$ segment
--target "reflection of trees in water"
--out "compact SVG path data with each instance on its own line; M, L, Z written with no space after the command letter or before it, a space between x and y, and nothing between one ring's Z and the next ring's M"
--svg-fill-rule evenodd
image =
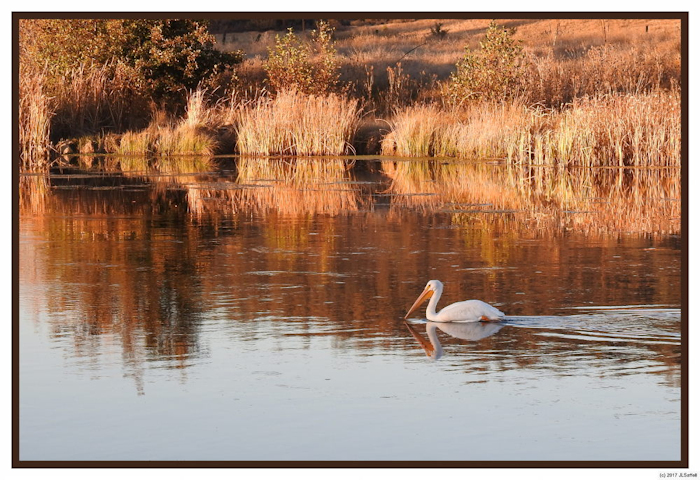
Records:
M202 261L198 230L185 220L186 211L179 212L174 206L185 200L182 193L172 196L132 186L126 185L111 189L58 188L45 198L44 214L27 218L22 222L30 222L33 234L50 242L39 253L34 253L31 280L47 288L43 301L48 312L53 336L73 338L75 356L93 357L102 349L103 338L112 337L120 344L125 364L134 366L131 370L138 384L142 383L135 366L150 359L170 359L168 366L175 368L186 366L188 357L201 355L197 330L201 311L197 296L200 286L200 267ZM21 260L32 261L32 257L20 256Z
M391 207L371 210L388 186L360 184L344 159L321 164L312 160L295 164L278 160L239 162L236 180L216 175L133 175L99 178L22 177L20 209L31 235L50 242L21 259L23 281L48 287L45 300L54 335L71 335L76 355L95 358L109 338L118 342L130 374L139 384L147 361L162 360L170 367L187 367L188 359L205 354L199 341L199 323L204 313L219 307L223 316L242 322L252 338L267 333L274 321L310 340L321 325L338 348L407 348L411 341L399 320L428 276L438 277L451 286L444 304L470 297L495 303L510 315L535 315L568 305L661 304L679 302L678 242L662 236L619 236L606 233L615 220L623 227L661 229L650 212L679 217L680 207L677 171L659 175L660 171L603 169L562 180L547 169L510 171L490 165L428 163L411 171L408 161L381 166L390 179ZM475 355L486 355L490 347L516 353L464 366L486 372L517 368L566 368L565 353L581 343L572 339L543 342L534 332L509 329L467 347ZM655 361L667 364L677 380L678 352L677 346L650 344L623 352L592 352L604 362L636 360L652 352ZM599 229L594 221L585 226L585 214L572 215L572 231L550 226L566 217L565 209L594 209L597 223L610 207L608 226ZM484 210L520 210L506 214L484 215ZM527 228L541 215L543 228ZM529 302L522 304L516 292L527 292ZM635 224L624 216L639 214L642 220ZM618 197L636 199L628 208ZM218 305L221 293L230 303ZM452 224L461 228L432 228Z
M213 170L212 160L193 161L187 158L178 160L157 160L157 171L138 163L135 172L114 177L122 189L126 187L128 178L134 186L147 184L154 203L172 209L171 197L181 194L185 203L179 205L201 220L223 220L241 212L277 212L285 215L328 214L334 215L381 207L378 194L389 194L391 209L416 208L430 214L436 211L450 212L455 226L479 221L484 228L529 230L535 228L553 234L571 230L589 233L646 233L679 234L681 213L680 170L673 168L569 168L502 165L479 162L446 162L438 160L381 161L381 174L373 185L356 182L356 162L342 159L303 159L239 158L236 164L237 179L203 173ZM23 176L20 180L20 198L25 210L40 212L44 199L51 191L48 184L63 183L55 177L49 182L42 176Z

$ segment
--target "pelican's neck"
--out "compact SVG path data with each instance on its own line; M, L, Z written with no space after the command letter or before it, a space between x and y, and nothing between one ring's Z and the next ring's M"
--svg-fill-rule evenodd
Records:
M428 305L426 309L426 318L429 320L434 320L437 316L436 307L442 293L442 285L438 285L435 289L433 294L430 299Z

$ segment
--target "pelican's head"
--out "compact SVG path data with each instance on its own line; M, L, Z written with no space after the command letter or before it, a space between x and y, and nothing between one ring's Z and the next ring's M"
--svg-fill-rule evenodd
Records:
M432 297L434 293L438 292L442 292L443 284L438 280L430 280L426 285L423 291L414 303L404 318L407 319L409 315L419 307L423 302Z

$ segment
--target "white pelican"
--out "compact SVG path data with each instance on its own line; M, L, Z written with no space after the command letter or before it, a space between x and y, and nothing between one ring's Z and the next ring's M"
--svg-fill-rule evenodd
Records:
M480 300L470 300L454 303L436 313L436 306L441 296L443 289L443 284L438 280L430 280L421 294L406 314L405 319L427 299L430 298L426 311L426 316L428 320L436 322L470 322L499 320L505 317L504 313L492 306Z

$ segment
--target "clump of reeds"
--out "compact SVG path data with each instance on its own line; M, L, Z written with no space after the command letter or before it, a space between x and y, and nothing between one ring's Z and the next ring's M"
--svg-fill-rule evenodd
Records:
M448 113L433 105L419 105L405 108L397 112L390 124L392 131L383 139L381 150L383 155L391 155L415 157L427 157L435 154L435 140L441 130L449 123L445 117Z
M129 156L134 155L144 155L150 152L151 146L153 142L149 131L137 132L128 131L121 136L114 152L119 155Z
M52 90L56 105L56 116L52 127L54 136L64 138L95 133L105 129L122 130L132 125L137 125L145 118L144 113L148 110L147 101L138 87L132 71L129 67L117 62L113 62L102 65L82 64L66 73L62 81L56 82Z
M550 113L549 128L535 133L523 131L517 141L519 148L510 152L509 157L515 161L549 165L604 166L680 166L681 123L680 106L680 93L676 90L656 90L650 93L601 95L577 99L564 110Z
M514 145L521 131L539 127L539 117L534 109L528 109L521 102L514 101L509 103L479 102L460 108L444 108L433 105L423 105L408 107L397 112L390 124L393 131L382 141L382 153L388 155L408 156L491 157L506 156Z
M127 132L123 135L115 152L120 155L145 155L150 153L163 156L194 155L212 156L215 152L218 144L212 131L215 126L217 117L206 103L204 91L197 90L189 96L185 117L178 121L167 119L162 112L156 112L149 127L139 132Z
M25 169L44 167L48 162L51 144L50 137L51 118L54 114L54 110L49 98L45 93L44 78L43 74L29 74L23 71L20 75L19 110L19 135L21 166Z
M580 98L561 109L545 109L535 106L526 106L519 102L501 103L476 103L459 110L441 108L433 105L404 108L398 112L391 123L392 131L382 142L382 153L403 156L498 157L520 163L527 163L541 165L614 166L679 166L681 132L680 95L678 91L656 89L650 93L601 95Z
M517 137L524 131L537 131L544 127L539 109L526 107L523 103L517 100L513 100L509 102L479 102L469 105L455 114L457 121L451 122L444 127L436 139L435 151L437 156L476 157L500 157L505 156L515 148Z
M166 156L183 155L197 155L210 156L215 153L216 145L216 140L202 129L183 124L172 127L159 129L158 132L156 146L156 153Z
M198 128L185 125L159 126L149 128L139 132L127 132L122 136L114 154L128 156L143 156L149 154L154 154L160 156L176 156L190 155L212 156L216 150L216 140L206 132Z
M276 97L262 96L254 102L240 107L237 129L237 147L240 154L247 155L340 155L352 150L351 143L357 129L361 110L357 101L337 94L321 95L308 95L293 91L282 91Z

